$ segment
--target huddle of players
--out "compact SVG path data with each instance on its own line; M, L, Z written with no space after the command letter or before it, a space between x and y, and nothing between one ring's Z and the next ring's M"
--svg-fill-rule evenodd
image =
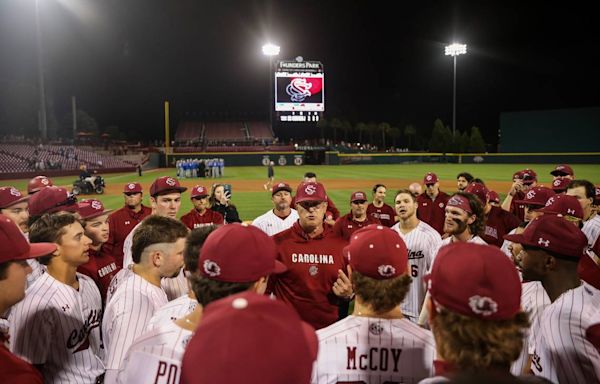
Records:
M72 274L56 273L67 290L52 295L55 283L40 284L39 295L30 295L11 312L12 350L34 363L42 362L45 381L93 382L106 369L105 382L176 382L180 374L182 382L282 381L305 382L310 378L310 365L317 356L314 334L305 331L295 354L287 359L281 341L291 330L284 326L280 338L274 338L276 325L259 330L264 314L250 312L264 298L238 297L220 305L223 313L209 324L209 302L242 291L268 292L297 310L293 314L319 330L319 351L312 377L313 382L363 381L380 382L399 378L410 383L434 375L433 358L437 347L436 373L447 376L491 370L508 375L508 365L520 355L529 323L521 309L521 281L512 263L495 248L479 245L487 207L476 196L486 196L483 185L468 185L472 193L456 193L444 203L443 242L438 232L418 217L422 202L407 189L396 193L394 214L398 220L391 230L382 225L370 225L371 214L364 221L366 200L363 192L352 193L351 212L331 226L324 219L328 211L325 187L313 180L301 183L295 197L298 219L287 229L270 238L251 227L209 225L192 232L185 241L187 230L175 218L183 189L175 178L158 178L151 188L152 217L137 226L131 245L133 265L120 271L109 287L102 325L104 348L100 348L99 332L102 303L85 278L74 272L92 249L85 230L80 231L71 215L53 215L55 233L37 236L37 226L32 224L36 240L60 244L70 232L62 229L74 227L79 237L79 250L69 248L51 259L46 274L49 280L65 263ZM580 257L587 242L578 251L577 230L560 213L535 219L542 232L518 234L508 238L525 247L514 256L525 277L524 261L535 255L557 264L530 275L556 300L565 289L560 273ZM291 188L282 182L273 188L273 215L283 222L291 213ZM532 349L533 367L546 365L538 374L555 380L559 373L551 349ZM162 282L181 275L184 252L190 290L183 289L169 303ZM211 328L191 340L181 371L179 362L197 324L215 327L223 326L224 317L234 322L246 308L252 324L242 321L225 329ZM45 323L56 339L63 336L67 346L57 342L53 352L46 337L31 334L31 320L12 321L19 316L32 317L35 324ZM597 355L587 353L578 375L598 374ZM336 323L339 303L355 299L355 314ZM427 174L424 185L438 196L426 195L433 203L440 194L436 175ZM433 335L415 324L423 306L427 308ZM598 280L598 259L588 258L586 273ZM243 326L254 327L231 338L229 331ZM455 338L457 324L465 327L466 339ZM430 297L426 298L422 277L428 273ZM259 357L249 353L256 344L265 345ZM51 320L53 311L75 322ZM232 361L244 360L239 370L230 370ZM23 344L30 349L30 356L13 346ZM54 210L72 207L59 201L54 203ZM236 350L228 338L246 345ZM22 307L33 308L35 315L23 312ZM55 334L58 322L63 329L62 336ZM198 251L210 231L209 239L198 256ZM553 244L571 245L569 252ZM43 315L34 310L45 302ZM586 292L600 288L590 282ZM459 287L455 292L446 292L446 286ZM273 365L283 366L281 373L273 369ZM570 229L574 234L570 240L565 234ZM539 342L547 341L539 330ZM273 306L276 302L265 301L264 306ZM472 260L456 263L458 257ZM585 352L573 353L579 360ZM552 239L553 225L559 229ZM78 259L68 257L82 251ZM443 244L455 243L438 251ZM483 343L489 350L479 350ZM44 357L34 355L44 350Z

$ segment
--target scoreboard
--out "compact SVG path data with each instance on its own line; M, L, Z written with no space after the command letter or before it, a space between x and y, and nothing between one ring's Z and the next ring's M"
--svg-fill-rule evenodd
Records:
M281 122L318 122L320 116L325 110L325 79L322 63L315 61L305 61L301 58L297 58L296 61L279 61L274 75L275 79L274 83L275 87L274 92L275 98L275 110Z

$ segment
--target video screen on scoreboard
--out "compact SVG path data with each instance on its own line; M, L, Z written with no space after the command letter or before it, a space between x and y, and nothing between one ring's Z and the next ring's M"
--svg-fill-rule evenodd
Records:
M277 72L275 75L275 111L305 111L324 112L324 73L291 73Z

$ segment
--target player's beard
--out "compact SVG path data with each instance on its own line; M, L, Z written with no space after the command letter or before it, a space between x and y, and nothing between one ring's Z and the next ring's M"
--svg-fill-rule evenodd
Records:
M462 233L466 230L468 226L467 222L453 217L452 221L456 224L456 228L452 229L449 233L451 235L458 235Z

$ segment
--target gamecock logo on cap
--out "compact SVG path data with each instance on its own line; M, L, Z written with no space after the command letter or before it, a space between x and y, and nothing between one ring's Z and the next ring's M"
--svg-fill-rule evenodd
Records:
M385 277L389 277L393 276L396 272L395 268L393 266L389 265L380 265L378 268L378 272L381 276Z
M536 194L537 193L533 190L531 190L526 194L526 198L530 200L534 198Z
M40 181L42 184L47 185L49 184L49 180L46 178L42 178Z
M203 266L205 273L210 276L213 277L220 276L221 272L219 265L215 262L210 260L205 260Z
M428 181L432 179L432 175L427 175L426 180L428 180Z
M312 84L307 82L305 78L294 78L286 88L286 92L290 97L291 101L296 102L301 102L312 95L310 89L312 88Z
M559 186L561 184L561 180L559 179L557 179L553 181L553 185L555 186Z
M16 197L21 197L21 193L16 189L14 188L10 188L10 194Z
M176 181L172 178L167 178L165 182L170 186L174 186L176 185Z
M100 201L95 200L91 202L91 207L95 209L96 210L100 210L102 209L102 205Z
M312 185L307 185L304 190L304 192L308 195L312 195L316 193L316 186L311 184Z
M129 189L131 190L135 188L135 184L134 183L130 183L129 185L128 183L128 189Z
M492 299L488 297L482 297L477 295L469 298L469 305L471 309L474 313L479 314L485 316L490 316L498 311L498 304Z

